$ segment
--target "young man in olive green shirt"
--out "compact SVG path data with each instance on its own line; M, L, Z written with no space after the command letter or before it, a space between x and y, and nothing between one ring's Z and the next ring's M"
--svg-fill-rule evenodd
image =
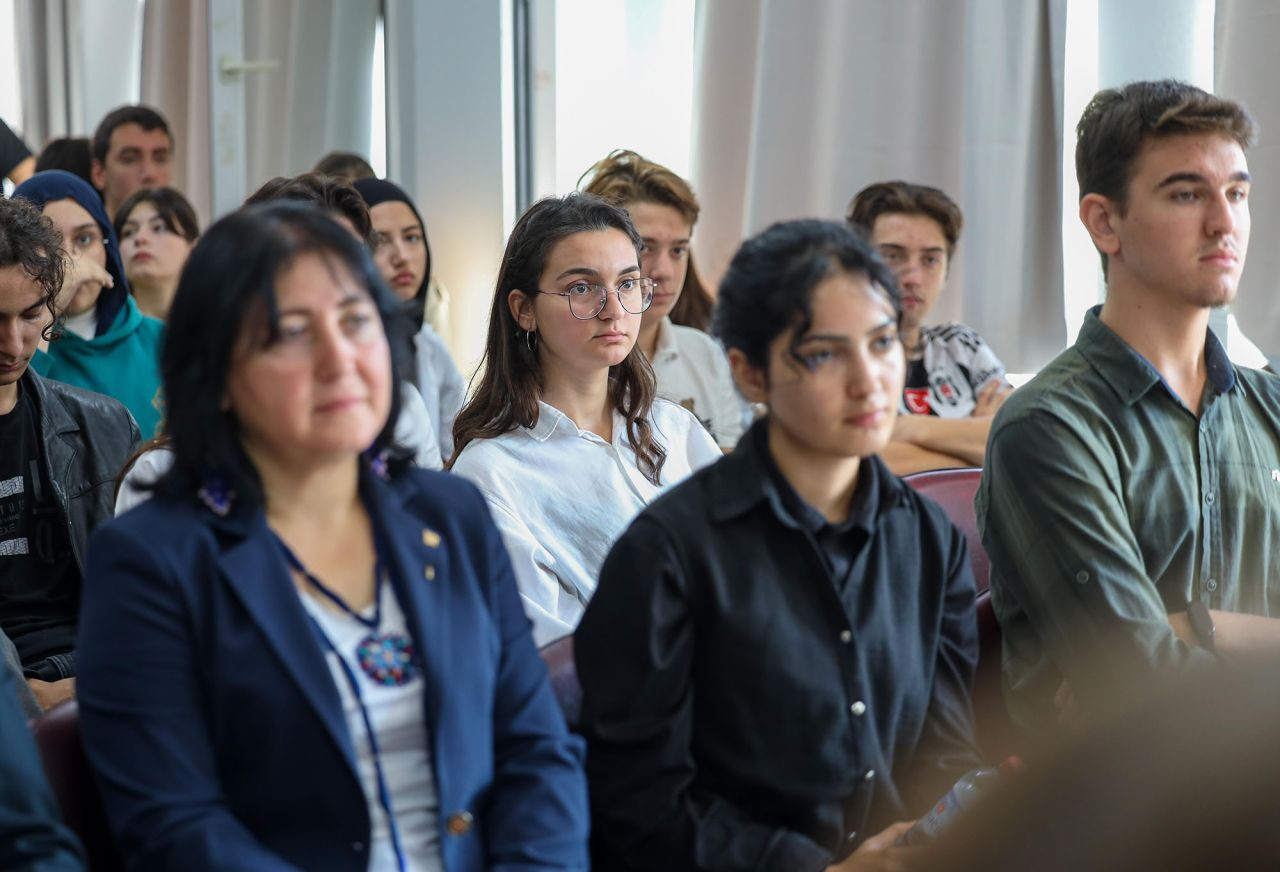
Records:
M1032 731L1053 730L1064 714L1064 700L1083 714L1125 688L1214 659L1216 654L1280 648L1280 612L1280 577L1272 577L1280 552L1280 381L1263 372L1232 366L1207 324L1210 310L1233 301L1249 240L1249 176L1244 151L1253 140L1255 125L1243 107L1178 82L1139 82L1096 95L1079 122L1076 157L1081 219L1102 256L1108 291L1105 304L1089 313L1077 341L1004 405L992 426L985 474L976 502L982 538L990 557L993 604L1004 634L1005 695L1016 723Z

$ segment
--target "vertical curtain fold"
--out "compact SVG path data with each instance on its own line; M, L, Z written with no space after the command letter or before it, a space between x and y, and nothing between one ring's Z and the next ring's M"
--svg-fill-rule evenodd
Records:
M1270 0L1217 0L1215 22L1215 93L1244 102L1260 127L1259 143L1247 152L1249 168L1255 182L1250 194L1252 226L1251 242L1234 309L1239 323L1245 326L1250 339L1274 361L1280 353L1280 295L1275 292L1280 283L1280 247L1268 244L1270 231L1280 224L1280 105L1276 100L1275 83L1280 76L1280 57L1274 49L1280 38L1280 7Z
M698 20L698 98L692 179L705 207L696 242L700 269L716 280L740 239L776 220L814 215L840 219L852 194L871 182L896 178L936 185L954 197L965 212L965 228L949 282L934 319L966 321L984 335L1012 370L1036 369L1064 347L1061 235L1061 62L1066 10L1061 0L959 0L943 4L925 0L820 0L799 4L768 0L702 0Z

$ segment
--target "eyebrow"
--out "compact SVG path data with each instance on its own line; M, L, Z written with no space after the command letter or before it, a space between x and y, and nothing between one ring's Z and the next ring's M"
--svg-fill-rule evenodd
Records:
M600 277L601 274L595 269L588 267L571 267L558 275L554 281L558 281L571 276ZM631 272L639 272L639 265L637 264L619 270L618 275L621 276Z
M876 246L881 249L891 249L897 251L909 251L907 246L897 243L884 242ZM944 251L944 246L926 246L919 250L926 252L939 252Z
M338 300L337 307L342 308L356 304L373 301L372 295L362 291L351 291ZM277 314L281 317L288 315L310 315L313 310L309 308L300 306L284 309L280 309Z
M797 341L797 345L813 342L833 342L843 344L850 344L849 336L838 334L808 334ZM886 320L866 331L865 335L870 336L894 326L895 322L890 317Z
M1209 184L1208 178L1202 174L1193 172L1178 172L1170 175L1157 185L1156 191L1169 186L1183 183L1198 184ZM1229 181L1251 183L1251 177L1249 173L1244 171L1238 171L1229 177Z
M95 222L87 222L74 226L71 230L72 234L88 229L96 229L101 230Z
M672 239L671 244L687 244L691 241L689 237ZM646 243L655 243L661 241L654 237L642 236L642 241Z

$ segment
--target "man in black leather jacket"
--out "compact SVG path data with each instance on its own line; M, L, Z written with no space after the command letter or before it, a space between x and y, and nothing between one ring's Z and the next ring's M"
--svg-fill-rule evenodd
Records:
M43 709L74 695L74 651L84 545L94 526L112 516L115 477L140 440L139 430L128 411L114 399L40 377L28 367L42 337L48 339L64 283L70 289L79 277L77 258L62 262L59 235L39 211L23 200L0 200L0 634L0 646L19 661L26 683Z

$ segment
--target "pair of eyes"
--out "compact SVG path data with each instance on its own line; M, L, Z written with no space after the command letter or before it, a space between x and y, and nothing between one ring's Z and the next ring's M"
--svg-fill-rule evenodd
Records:
M1180 189L1170 192L1170 199L1180 203L1193 203L1203 198L1204 194L1201 190ZM1229 201L1235 203L1244 202L1248 195L1248 190L1244 188L1233 188L1226 191L1226 196Z
M854 352L851 346L839 345L841 346L822 346L793 352L795 359L808 370L816 371L828 365L838 363L843 364L848 363ZM876 334L869 341L869 347L872 353L878 356L884 356L892 353L899 344L898 334L894 331Z
M149 231L153 234L158 235L175 233L161 218L156 218L148 222L146 226ZM120 240L123 241L130 239L138 233L141 228L137 224L131 223L125 226L121 231Z
M394 235L385 233L375 233L373 243L375 249L379 249L391 243L394 239ZM420 244L424 241L424 236L421 232L415 231L404 233L401 239L406 243L415 245Z
M280 319L276 336L267 346L287 349L309 347L314 341L315 335L311 319L303 315L286 315ZM358 341L372 336L381 321L373 307L369 305L351 309L343 313L339 320L339 327L343 335L349 339Z
M672 256L678 259L682 259L687 256L688 251L688 247L683 245L673 246L669 249ZM650 247L642 243L640 250L641 255L654 253L659 249L656 247Z
M597 296L605 289L601 286L583 282L578 282L566 288L566 293L573 297L587 298ZM622 294L640 293L641 289L641 279L636 277L622 279L617 283L616 290Z
M907 254L897 249L881 249L880 253L884 261L891 266L901 265L908 261ZM921 256L921 264L927 267L941 266L944 262L943 254L935 253L927 253Z
M144 156L141 153L134 151L132 152L127 152L118 156L119 162L126 165L132 165L140 162ZM170 157L168 152L157 152L152 154L152 162L163 165L169 163Z

